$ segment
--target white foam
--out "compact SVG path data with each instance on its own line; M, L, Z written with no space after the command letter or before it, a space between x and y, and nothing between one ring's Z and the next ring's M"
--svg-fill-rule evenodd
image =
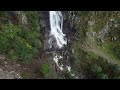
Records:
M62 29L63 31L63 17L61 12L59 11L49 11L50 19L50 27L51 31L50 32L50 36L51 36L49 40L50 48L52 47L52 42L55 37L57 44L59 48L61 48L65 45L67 44L67 39L64 37L67 36L63 33ZM62 71L64 70L63 66L65 65L59 63L59 60L63 58L61 55L58 55L56 54L53 59L53 60L56 64L58 68ZM70 66L66 66L67 70L71 73L71 67ZM73 76L77 78L75 75L76 74L71 74L71 76Z
M68 71L70 72L71 71L71 67L69 66L67 66Z
M64 64L59 65L59 59L62 59L64 57L56 55L53 59L53 62L54 60L56 64L61 71L63 71L64 70L63 65Z
M50 26L51 30L50 35L53 35L55 38L57 42L57 44L59 47L60 48L64 47L62 46L65 45L67 44L67 39L66 41L65 36L67 35L63 34L62 30L63 28L63 17L61 12L59 11L49 11L50 17Z

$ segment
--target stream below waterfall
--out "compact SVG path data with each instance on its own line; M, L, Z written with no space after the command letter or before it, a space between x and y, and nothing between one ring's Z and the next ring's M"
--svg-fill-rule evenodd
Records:
M64 28L63 27L64 22L63 21L63 16L61 12L62 11L49 11L50 28L49 40L48 41L49 45L49 49L53 48L51 49L53 49L55 53L53 55L53 60L56 64L57 67L62 71L66 70L72 74L70 75L76 78L77 78L79 77L75 76L75 73L71 73L71 67L69 62L67 60L66 63L61 63L65 61L62 60L64 60L64 56L59 53L57 53L57 50L64 50L61 48L65 48L63 47L67 46L67 40L66 36L63 32Z

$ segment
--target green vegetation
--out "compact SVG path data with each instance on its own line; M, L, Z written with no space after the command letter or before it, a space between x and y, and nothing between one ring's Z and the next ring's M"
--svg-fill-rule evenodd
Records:
M38 73L43 74L41 75L45 78L48 78L49 77L51 72L50 73L50 68L48 64L43 64L37 68L36 71Z
M120 65L116 64L114 66L113 64L111 68L112 70L111 71L113 72L113 76L116 78L118 78L120 75Z
M81 73L83 73L84 76L85 74L87 78L94 79L120 79L120 62L120 50L120 12L118 11L72 11L70 18L74 18L69 20L72 28L72 26L74 27L70 30L72 30L74 34L73 38L74 38L72 42L71 40L70 48L72 52L70 61L72 65L76 72ZM40 19L38 11L23 11L23 13L27 18L27 24L23 25L19 20L22 20L20 16L17 16L17 14L11 14L10 11L0 11L0 54L4 54L12 60L24 62L29 64L36 55L41 45L40 36ZM42 64L37 68L36 72L40 74L45 78L51 78L52 73L49 64ZM62 76L59 77L62 78L73 79L73 78L68 71L65 71ZM31 77L28 73L22 73L22 77L26 79ZM73 16L75 15L76 17ZM77 21L76 19L77 16Z
M33 11L25 12L26 15L28 19L28 26L24 26L19 24L17 25L13 24L9 18L10 17L7 17L9 13L2 11L0 13L0 19L5 18L8 18L8 22L4 22L5 21L5 19L4 19L1 21L0 22L3 22L0 26L0 53L5 54L13 60L19 60L27 63L31 63L30 62L35 55L38 51L38 50L40 47L40 33L39 16L38 12ZM4 14L5 16L3 16Z
M0 18L8 18L8 11L0 11Z
M49 68L48 64L43 64L42 66L41 64L40 71L40 73L41 71L44 75L49 73Z
M92 72L97 74L102 72L102 68L96 64L94 64L91 66L91 70Z
M40 19L38 11L24 11L24 12L28 19L29 26L31 30L31 31L35 31L40 32Z
M23 79L30 79L30 74L26 72L23 72L21 75Z
M70 72L66 70L66 72L65 70L62 76L63 78L68 79L74 79L74 77L70 75L72 74Z
M100 79L108 79L108 75L106 74L101 73L97 75L97 78Z
M115 11L111 12L101 11L79 11L77 15L75 16L80 17L80 21L78 25L78 23L76 23L76 36L74 36L76 39L77 40L72 43L71 47L74 52L72 53L71 62L77 72L82 72L86 75L88 75L87 79L88 78L102 79L115 78L119 78L120 75L119 70L119 62L118 65L114 64L114 62L113 64L114 60L118 60L116 62L120 60L120 43L119 41L120 37L119 32L120 27L119 26L120 12ZM101 39L105 41L103 43L99 38L98 40L99 32L103 30L103 29L108 23L108 32L104 35L105 36ZM107 60L103 57L109 57ZM105 55L103 56L101 55L105 53ZM108 59L110 59L113 61L112 62L111 61ZM92 34L95 33L95 35ZM110 61L111 63L110 63L108 62ZM99 50L98 52L96 51Z
M115 27L117 28L113 27L115 28L111 29L109 33L108 32L109 37L107 36L105 36L106 41L102 44L106 47L106 51L107 51L111 54L113 54L119 61L120 59L120 54L119 56L120 50L120 45L119 38L120 40L120 35L118 35L120 32L120 27Z

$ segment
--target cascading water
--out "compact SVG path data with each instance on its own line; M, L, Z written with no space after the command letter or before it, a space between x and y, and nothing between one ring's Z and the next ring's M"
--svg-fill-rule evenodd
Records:
M62 31L63 27L63 17L61 12L59 11L49 11L50 19L50 27L51 31L50 32L50 37L49 42L50 48L60 49L64 47L63 46L67 44L67 39L65 37L65 33L64 35ZM63 70L63 64L61 65L58 64L60 58L61 60L63 57L59 55L56 54L53 59L58 67L61 69L59 70ZM56 40L56 45L54 46L54 44ZM56 46L57 44L57 47L54 47Z
M59 11L49 11L50 23L50 30L51 28L48 44L49 42L49 48L54 48L54 50L61 49L66 45L67 45L67 38L65 36L67 35L63 34L63 30L62 32L63 28L63 17L61 12ZM65 67L66 68L68 68L66 69L70 72L71 71L71 67L67 65L59 64L59 60L63 59L63 56L56 53L55 54L53 59L60 70L63 71ZM77 78L74 74L71 73L71 76L75 76Z
M66 45L67 43L67 41L65 37L65 33L64 35L62 31L63 27L63 17L61 12L59 11L49 11L50 17L50 27L51 29L50 36L55 38L56 39L56 43L57 43L59 49L63 47L63 45ZM50 38L49 42L50 46L51 49L52 45L51 47L52 44L52 39L54 38Z

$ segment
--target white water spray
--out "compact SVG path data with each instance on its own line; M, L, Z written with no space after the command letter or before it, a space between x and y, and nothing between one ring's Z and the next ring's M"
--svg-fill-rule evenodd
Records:
M67 41L65 37L65 33L64 35L62 31L63 29L63 17L61 12L59 11L49 11L50 17L50 27L51 31L50 32L50 36L54 36L54 37L56 40L58 47L60 48L64 47L62 46L67 44ZM51 45L51 41L53 40L50 40L54 38L50 38L49 44ZM50 45L50 47L51 47L51 46Z
M50 30L51 28L50 35L49 43L50 47L49 48L53 47L52 46L52 44L55 38L58 48L61 49L63 47L65 47L63 46L67 44L67 39L64 37L67 35L63 34L63 30L62 32L63 28L63 17L61 12L59 11L49 11L50 19ZM63 58L63 57L57 54L56 54L53 59L53 60L61 71L65 70L64 69L63 67L66 65L61 64L60 66L59 61L59 60ZM67 70L70 72L71 76L73 76L77 78L78 78L77 75L76 77L74 73L71 73L71 67L70 66L66 66Z
M51 28L50 35L49 43L50 47L48 48L52 48L53 44L51 43L54 43L56 40L57 48L57 49L61 49L63 47L65 47L63 46L67 44L67 41L65 37L65 33L64 35L62 29L63 31L63 17L61 12L59 11L49 11L50 21L50 30ZM60 59L64 58L63 57L59 55L56 54L53 59L53 60L62 72L63 68L64 65L59 65L59 63L58 63Z

